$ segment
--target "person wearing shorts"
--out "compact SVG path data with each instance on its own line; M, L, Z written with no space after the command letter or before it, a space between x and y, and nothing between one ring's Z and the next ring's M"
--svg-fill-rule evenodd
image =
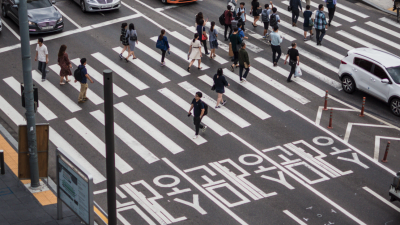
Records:
M308 5L306 6L306 10L303 14L304 21L303 25L304 35L304 41L308 40L307 39L307 33L310 32L310 40L313 36L312 26L311 26L313 22L312 18L312 13L310 9L310 5Z

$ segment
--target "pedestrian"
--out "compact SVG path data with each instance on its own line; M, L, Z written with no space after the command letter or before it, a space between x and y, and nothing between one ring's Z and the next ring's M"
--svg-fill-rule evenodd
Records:
M233 33L232 33L230 37L230 41L232 46L232 50L234 54L233 64L231 66L231 71L234 72L234 66L236 67L240 66L238 64L238 56L239 46L242 42L241 39L238 34L238 28L235 28Z
M218 49L218 41L217 36L218 38L218 32L216 28L215 30L215 22L213 21L212 20L211 25L209 31L209 40L211 52L210 57L210 59L216 58L215 49Z
M35 61L38 61L38 69L42 74L42 81L43 83L46 79L46 66L49 61L48 58L48 53L47 46L43 44L43 38L38 38L38 43L36 47L36 50Z
M215 74L213 78L215 90L217 93L217 102L215 107L216 109L222 107L218 104L221 104L223 107L226 103L226 100L223 100L223 94L225 91L225 87L226 87L231 85L226 81L224 74L223 76L223 72L222 68L220 68L217 70L217 74Z
M317 45L321 45L322 40L324 36L328 25L327 24L325 15L323 11L324 11L324 7L323 4L320 4L318 8L320 10L316 11L315 17L314 26L316 30L316 37Z
M195 61L196 60L198 60L198 68L199 70L202 69L201 66L201 59L202 55L201 50L201 43L199 39L199 34L197 33L194 34L194 39L191 41L189 50L190 54L189 57L191 60L191 61L187 70L189 73L191 67Z
M161 50L162 54L161 62L161 66L165 66L165 57L167 50L169 53L170 48L168 40L166 36L165 35L166 31L163 29L162 29L157 41L156 47L157 47Z
M249 72L250 68L250 66L249 57L247 51L244 49L246 49L246 45L243 41L243 43L241 43L241 48L239 51L239 70L240 82L247 82L247 76ZM243 71L244 68L245 72L243 76L242 77Z
M245 31L245 28L244 28L247 17L246 19L246 10L245 6L244 8L245 4L246 3L242 2L241 1L240 6L241 7L237 8L236 13L237 14L240 12L241 13L240 16L242 20L243 24L243 31Z
M301 0L290 0L290 5L292 13L292 26L294 27L298 25L296 25L297 23L298 18L301 10L302 13L302 9Z
M199 35L199 39L204 48L204 51L206 55L210 55L209 54L207 47L207 41L208 37L206 32L205 25L206 22L204 20L200 20L197 26L197 32Z
M228 0L227 3L227 4L231 6L231 11L233 15L233 18L236 17L236 9L235 11L237 4L237 0Z
M296 69L296 64L298 67L299 63L299 53L297 49L296 50L297 45L294 41L291 45L293 47L289 49L286 56L284 64L286 65L288 57L289 57L289 65L291 66L291 70L289 75L287 79L287 82L291 82L291 78L293 74L294 74Z
M238 24L238 34L242 41L244 40L242 39L248 39L248 37L246 37L244 31L240 28L242 28L242 24Z
M60 67L61 68L60 73L60 85L64 85L65 84L63 80L64 80L65 77L66 82L69 82L68 76L71 76L72 74L72 73L70 69L72 68L72 65L66 52L67 46L65 45L61 45L61 46L58 53L58 64Z
M201 124L201 121L204 115L205 111L205 104L201 101L202 95L202 93L200 92L196 92L195 96L191 103L190 109L189 110L188 115L189 117L192 113L192 108L193 110L193 119L195 127L195 136L192 138L194 139L198 138L199 130L200 129L202 129L202 132L205 132L207 126Z
M313 34L312 27L313 29L314 20L312 18L312 12L310 10L310 5L307 5L306 8L306 12L305 10L303 14L304 20L303 26L304 34L304 41L306 41L307 33L308 32L310 32L310 40L313 36Z
M272 8L272 13L270 17L270 24L269 24L273 29L276 25L277 26L279 27L280 19L279 15L277 13L277 8L275 7Z
M325 0L327 8L328 8L328 18L329 16L328 26L332 25L331 24L332 19L333 19L336 8L337 0Z
M275 25L274 30L270 35L271 37L271 47L273 55L273 65L276 67L281 55L281 49L280 44L282 43L283 39L283 37L278 33L279 29L277 25L276 27ZM277 56L275 55L278 54Z
M254 19L253 23L253 27L257 27L257 24L256 26L258 19L259 21L261 7L260 6L260 2L259 4L258 0L252 0L251 5L252 5L251 10L250 14L251 13L253 15Z
M86 58L82 58L80 61L81 63L82 64L78 66L78 69L80 73L80 80L75 79L74 83L79 81L81 85L81 87L78 99L78 103L83 103L90 99L86 97L86 95L88 87L87 80L89 80L92 84L93 82L93 81L90 77L85 66L87 62L86 63Z
M270 20L271 10L269 6L269 4L265 4L265 8L262 12L261 15L262 21L264 24L264 30L263 39L267 39L269 36L268 32L269 24ZM270 1L271 7L273 7L273 5L272 1Z
M128 50L129 46L129 40L126 36L128 26L127 23L122 23L121 28L121 32L120 41L121 41L123 46L124 46L119 56L121 60L122 58L123 60L123 53L126 51L130 51Z
M225 23L225 29L224 33L225 41L228 41L227 35L227 31L229 27L230 28L229 33L229 37L232 33L232 27L231 22L233 19L231 10L231 6L229 4L227 7L227 11L226 9L224 13Z
M129 52L127 57L125 58L126 62L129 62L129 58L132 54L133 59L136 59L136 57L134 53L135 45L136 44L138 44L137 33L134 27L134 25L135 24L131 23L129 24L129 28L126 33L126 38L129 38Z

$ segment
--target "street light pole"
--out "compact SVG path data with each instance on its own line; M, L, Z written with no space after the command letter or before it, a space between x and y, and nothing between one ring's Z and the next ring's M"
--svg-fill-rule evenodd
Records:
M24 88L25 102L27 126L28 147L29 153L30 174L31 180L31 187L36 188L40 186L39 178L38 159L37 151L36 128L35 116L34 107L34 94L32 76L32 67L31 62L30 43L29 30L28 19L27 4L27 0L19 0L18 12L19 14L19 23L21 43L22 64L23 72Z

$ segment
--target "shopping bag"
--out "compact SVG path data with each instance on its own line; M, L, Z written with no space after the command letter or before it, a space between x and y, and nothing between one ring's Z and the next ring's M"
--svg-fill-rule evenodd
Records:
M295 74L294 72L294 77L298 77L302 76L302 72L299 65L296 65Z
M229 43L229 56L232 57L234 56L233 49L232 50L232 45L233 44Z

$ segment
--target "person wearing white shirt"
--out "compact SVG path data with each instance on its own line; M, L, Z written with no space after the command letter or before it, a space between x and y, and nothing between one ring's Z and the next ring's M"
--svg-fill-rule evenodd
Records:
M36 49L35 61L38 61L38 69L42 74L42 81L45 81L46 79L46 66L48 62L48 52L47 48L43 43L43 38L39 38L38 41L38 43Z

